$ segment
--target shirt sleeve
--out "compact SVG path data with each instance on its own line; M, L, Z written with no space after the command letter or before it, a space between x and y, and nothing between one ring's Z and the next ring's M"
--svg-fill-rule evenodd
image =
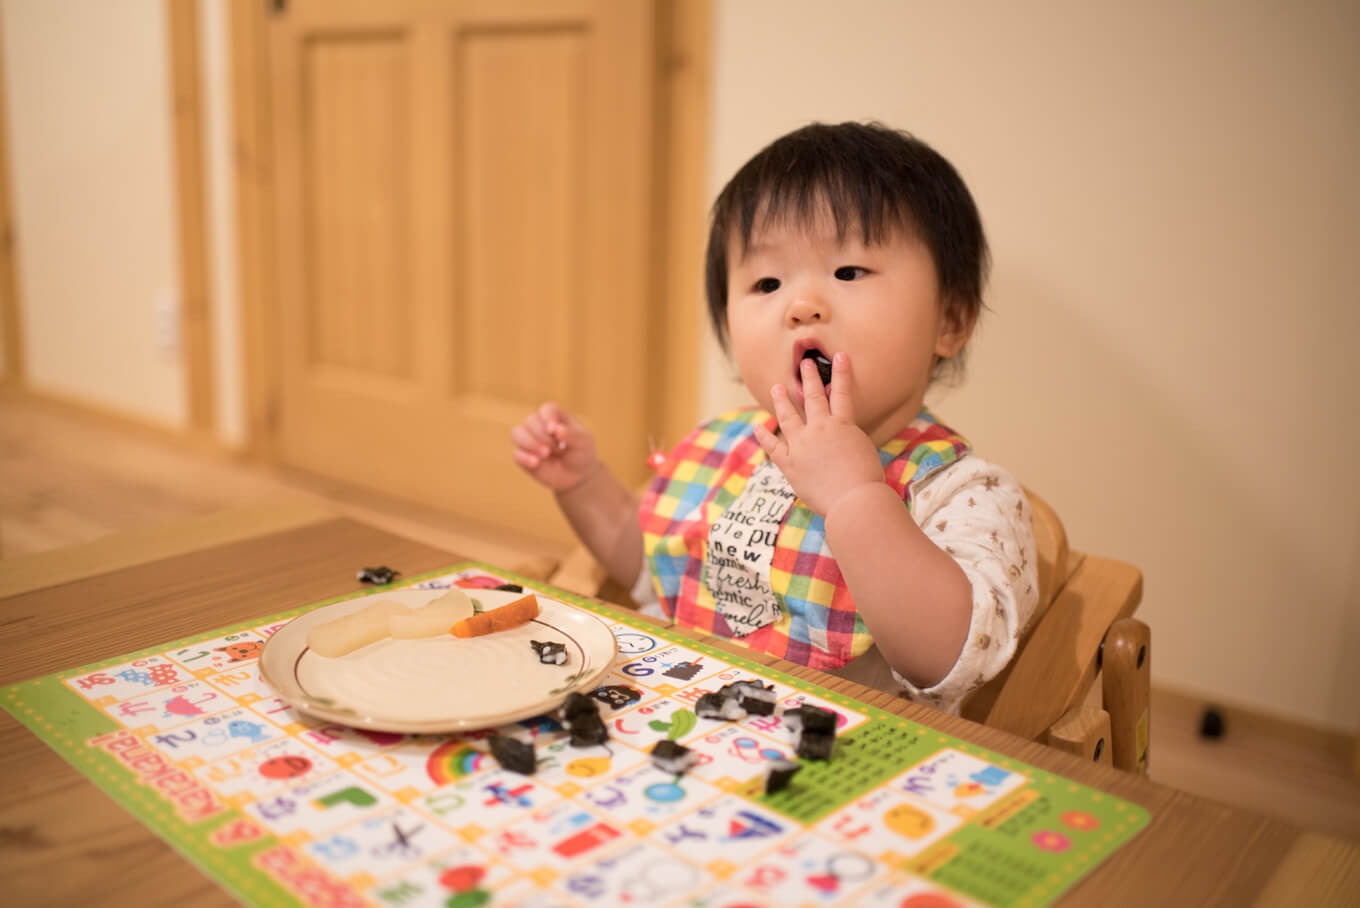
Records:
M1037 565L1030 506L1018 482L1005 470L971 454L941 471L913 490L912 514L929 539L955 559L970 581L973 597L971 621L967 639L956 663L945 677L929 688L916 687L895 671L894 676L909 697L945 711L957 713L965 697L997 675L1013 659L1021 636L1035 610L1038 599Z

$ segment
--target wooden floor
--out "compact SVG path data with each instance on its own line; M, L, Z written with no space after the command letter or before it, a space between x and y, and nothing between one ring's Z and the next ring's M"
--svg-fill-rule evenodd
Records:
M284 493L320 496L341 512L408 537L494 563L507 564L562 554L541 542L516 538L416 505L295 474L246 464L112 420L81 414L61 406L14 396L0 396L0 558L11 558L90 540L112 532L164 523ZM1197 731L1203 705L1196 697L1155 686L1151 732L1151 775L1156 781L1212 799L1256 810L1310 829L1360 841L1360 784L1353 778L1354 742L1350 739L1254 717L1229 714L1227 735L1216 742L1200 738Z

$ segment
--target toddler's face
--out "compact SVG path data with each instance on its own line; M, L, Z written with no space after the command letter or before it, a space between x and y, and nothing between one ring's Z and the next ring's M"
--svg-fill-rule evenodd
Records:
M743 256L740 235L729 237L728 325L733 356L743 382L763 409L772 410L771 387L782 383L805 419L800 360L812 351L829 359L840 351L850 354L855 420L877 446L892 438L915 417L923 402L935 356L953 356L965 344L969 330L954 327L939 304L937 275L928 247L897 229L877 245L865 246L856 223L839 242L830 212L825 210L812 223L759 223Z

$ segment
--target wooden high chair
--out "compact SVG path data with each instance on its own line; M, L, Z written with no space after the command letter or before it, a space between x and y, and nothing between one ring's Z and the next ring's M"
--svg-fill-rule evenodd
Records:
M1014 658L1004 671L973 694L962 707L962 716L1123 770L1147 774L1150 710L1150 628L1132 616L1142 597L1142 571L1127 563L1070 550L1062 523L1048 503L1027 488L1038 557L1039 604Z
M1040 592L1039 604L1014 658L1005 671L971 695L962 708L963 717L1124 770L1146 774L1149 743L1150 669L1150 627L1131 617L1142 598L1142 574L1134 565L1070 550L1061 520L1043 498L1025 489L1032 508ZM629 592L610 580L586 548L578 547L547 578L553 585L584 595L631 606Z

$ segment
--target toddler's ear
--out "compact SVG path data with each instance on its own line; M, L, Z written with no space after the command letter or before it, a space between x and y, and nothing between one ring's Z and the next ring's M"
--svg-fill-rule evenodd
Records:
M971 336L977 316L970 308L956 302L946 301L943 305L944 310L934 351L937 356L947 359L957 355L963 348Z

